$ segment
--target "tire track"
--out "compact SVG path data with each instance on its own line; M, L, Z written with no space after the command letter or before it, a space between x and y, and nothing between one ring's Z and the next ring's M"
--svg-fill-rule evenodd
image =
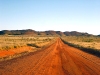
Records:
M0 75L100 75L100 58L97 57L81 51L77 49L64 44L59 38L58 38L56 42L47 48L46 48L43 50L36 52L34 52L34 53L27 56L21 57L11 60L8 61L0 62Z

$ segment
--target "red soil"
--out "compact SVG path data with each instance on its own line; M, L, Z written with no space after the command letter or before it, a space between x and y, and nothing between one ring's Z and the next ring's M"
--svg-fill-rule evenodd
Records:
M0 57L3 57L13 55L17 53L20 53L26 51L32 50L32 48L27 46L23 46L25 47L15 48L17 49L12 49L1 51L0 52Z
M100 58L97 57L81 51L77 49L64 44L59 38L56 42L47 48L43 50L38 51L33 53L30 53L29 55L22 57L17 58L12 60L0 62L0 75L100 75Z

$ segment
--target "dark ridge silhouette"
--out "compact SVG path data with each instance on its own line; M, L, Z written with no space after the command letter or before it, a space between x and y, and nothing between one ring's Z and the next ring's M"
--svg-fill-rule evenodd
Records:
M44 35L42 36L46 35L57 36L94 36L91 34L85 33L74 31L69 32L67 31L63 32L59 31L55 31L51 30L47 31L36 31L31 29L27 29L25 30L4 30L0 31L0 35ZM100 36L99 34L98 36Z
M56 31L51 30L49 31L45 31L46 35L57 35L56 32Z
M99 35L96 36L100 37L100 33Z
M64 33L60 31L56 31L57 34L61 36L65 36L65 34Z
M92 34L84 33L79 32L75 31L69 32L67 31L63 33L67 36L76 36L74 35L81 36L92 36Z

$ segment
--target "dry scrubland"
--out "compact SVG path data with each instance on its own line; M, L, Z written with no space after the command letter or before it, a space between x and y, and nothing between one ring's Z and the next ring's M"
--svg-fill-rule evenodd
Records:
M65 36L67 37L62 37L62 38L64 41L65 42L70 45L77 48L82 49L84 51L91 53L95 55L100 56L100 37L92 36Z
M46 46L47 45L49 45L54 39L55 41L55 37L41 37L37 36L37 37L25 35L15 35L17 36L13 35L8 35L10 36L0 36L0 56L1 58L6 56L6 57L10 55L21 53L24 54L28 52L32 52L36 50L40 49Z
M17 58L12 60L0 62L0 75L100 75L100 58L97 57L88 53L86 53L80 50L69 46L65 44L61 41L62 40L58 38L54 43L44 49L40 50L41 51L34 52L22 57Z
M11 58L18 57L24 55L25 55L30 52L35 52L33 51L41 50L41 48L43 48L49 45L55 41L57 37L48 36L42 37L44 36L34 36L36 37L29 35L5 35L3 36L4 35L0 36L0 60L9 59L13 59ZM83 36L67 36L65 37L60 37L66 42L68 43L66 44L70 43L70 44L75 46L73 47L79 47L81 49L88 50L89 48L89 52L93 54L96 53L95 55L100 55L100 54L97 53L100 53L100 37L96 37L90 36L91 37Z
M63 39L70 43L78 45L84 47L96 49L100 50L100 37L96 37L90 36L91 37L83 36L65 36L67 37L62 37Z

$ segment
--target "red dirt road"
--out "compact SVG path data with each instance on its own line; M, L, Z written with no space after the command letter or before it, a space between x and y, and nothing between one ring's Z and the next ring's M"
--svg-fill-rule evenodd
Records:
M77 49L64 44L59 38L56 42L47 48L43 50L37 52L31 53L29 55L18 58L12 60L1 62L0 63L0 75L100 75L100 58L97 57L81 51Z

